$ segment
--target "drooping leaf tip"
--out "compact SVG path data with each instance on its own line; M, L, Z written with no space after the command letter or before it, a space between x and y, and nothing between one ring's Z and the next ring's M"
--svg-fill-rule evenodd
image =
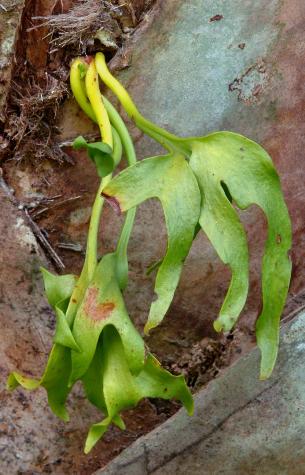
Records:
M10 391L13 391L15 388L19 386L19 382L16 379L14 373L10 373L7 379L6 385L6 389Z
M51 408L52 410L55 415L61 420L66 423L70 421L70 417L68 413L68 412L65 407L63 407L59 409L57 407L57 410L52 409L52 406Z
M271 366L268 365L268 367L264 367L263 362L261 363L259 379L260 381L264 381L270 378L271 374L272 375L275 364L275 363Z
M149 322L147 322L144 327L144 334L147 336L149 336L150 330L153 328Z
M194 410L195 406L194 405L194 401L192 397L191 402L192 403L187 406L189 407L186 407L186 410L189 417L190 415L190 417L194 415Z
M220 333L223 329L223 325L218 319L214 321L213 324L214 330L218 333Z
M264 381L268 379L270 376L271 375L268 375L260 373L259 378L260 381Z

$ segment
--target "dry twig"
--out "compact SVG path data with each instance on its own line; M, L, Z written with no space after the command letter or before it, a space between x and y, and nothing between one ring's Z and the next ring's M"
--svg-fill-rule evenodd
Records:
M33 233L43 249L46 253L46 254L54 264L58 270L62 270L66 267L63 262L55 251L46 237L43 233L39 226L35 223L31 217L29 212L26 206L19 202L15 196L14 196L13 192L6 183L2 176L2 172L0 172L0 188L2 189L9 199L19 210L24 212L27 224L29 225Z

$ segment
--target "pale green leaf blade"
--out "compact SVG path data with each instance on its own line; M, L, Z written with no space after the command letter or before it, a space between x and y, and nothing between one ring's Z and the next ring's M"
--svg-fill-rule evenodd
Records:
M102 360L103 356L101 338L97 345L97 347L93 359L86 373L83 375L82 380L86 396L90 402L98 408L105 413L107 413L105 399L104 401L103 387Z
M128 280L128 260L127 249L130 237L133 227L133 225L136 213L136 208L132 208L127 212L124 224L117 246L115 253L116 255L116 273L119 285L121 290L125 290Z
M104 397L103 384L103 351L101 338L98 343L95 355L88 370L82 379L86 395L89 401L98 408L107 416L107 410ZM88 453L104 434L112 422L122 430L125 430L125 425L120 416L117 413L112 419L109 416L99 423L91 425L85 444L85 453Z
M215 331L230 331L236 322L245 304L248 292L248 249L246 235L237 213L227 198L218 175L213 171L216 166L216 160L210 164L209 160L202 153L202 146L200 143L194 145L190 163L198 182L203 198L200 218L199 223L209 239L222 261L230 267L232 274L231 282L223 304L220 311L218 319L214 323Z
M85 444L84 453L88 454L96 444L101 438L107 430L109 426L112 422L112 420L109 416L102 421L98 423L92 425L89 430Z
M116 167L120 161L122 156L122 145L120 137L114 127L112 128L114 147L113 149L107 144L103 142L97 142L89 143L85 140L83 136L80 136L75 139L73 143L73 148L78 149L85 148L90 158L95 164L97 168L98 175L101 177L105 177L111 173Z
M73 337L66 321L66 317L62 311L64 307L63 303L71 297L77 278L73 275L55 276L45 269L41 268L45 289L49 303L56 310L57 318L57 327L55 337L61 344L55 344L51 350L43 376L40 380L35 380L21 376L16 373L12 373L8 380L8 385L12 390L20 384L26 389L32 390L42 386L47 390L49 404L53 412L64 421L68 421L69 417L65 405L66 399L71 389L68 384L71 371L71 355L70 349L61 345L65 344L78 349L76 343L72 341Z
M56 315L56 320L57 320L55 333L54 338L54 343L60 344L76 351L80 351L80 349L75 341L65 315L60 308L56 307L55 309Z
M142 369L144 362L144 343L140 335L131 322L127 312L121 292L116 271L116 254L109 254L104 256L97 266L94 276L86 292L82 303L77 313L74 323L72 333L81 351L80 353L72 352L72 367L71 382L75 381L83 376L89 367L94 355L100 335L104 328L108 325L113 325L117 330L122 340L129 366L132 372L136 374Z
M48 401L51 409L56 416L65 421L69 421L69 416L65 406L67 397L72 388L68 385L71 371L71 351L69 348L59 345L54 345L49 356L48 363L41 381L41 385L46 389L48 396Z
M279 178L270 157L264 149L254 142L240 135L229 132L219 132L205 137L194 145L210 172L214 174L217 179L225 183L234 201L240 209L245 209L252 204L258 205L265 213L268 224L268 235L263 259L262 276L263 309L256 326L257 340L262 353L261 370L261 378L265 379L270 375L275 363L278 349L280 316L286 300L291 274L291 264L288 254L291 244L291 224L287 208L284 200Z
M135 378L130 371L124 348L120 337L115 328L111 326L107 326L103 332L103 353L102 357L103 365L103 391L108 415L112 418L123 410L135 406L141 398L140 391L135 382Z
M112 420L112 421L116 426L122 430L125 430L126 428L125 424L121 416L119 415L115 415Z
M125 425L123 421L119 415L116 415L112 420L109 416L99 423L94 424L90 427L85 444L84 453L87 455L101 438L107 430L110 424L113 423L118 426L121 430L125 430Z
M190 391L186 384L183 375L175 376L173 375L162 367L156 358L152 355L148 353L145 365L142 372L136 377L136 382L142 397L160 398L168 400L171 399L177 399L183 404L189 415L193 415L194 409L194 402Z
M92 143L87 143L87 149L95 152L99 152L106 155L111 155L113 151L111 147L107 144L103 142L96 142Z
M147 397L169 399L177 399L183 403L190 415L193 413L193 400L190 392L187 387L183 375L175 376L163 369L158 361L150 354L148 354L142 371L136 376L132 375L129 369L124 350L120 337L115 329L109 326L103 331L103 375L104 395L108 414L112 417L123 410L134 406L143 398Z
M135 406L142 399L146 397L169 399L176 399L182 402L190 415L193 413L193 400L190 392L186 385L183 376L174 376L162 368L159 363L152 355L148 355L144 366L141 372L136 376L131 374L122 341L117 331L112 325L108 325L103 331L101 344L99 344L99 355L98 362L92 364L91 368L95 367L100 375L100 364L102 368L103 390L105 408L103 408L103 412L108 416L100 423L91 426L87 439L85 449L87 453L103 435L109 426L111 421L123 429L124 424L119 414L122 411ZM93 394L100 384L99 376L94 382L92 372L91 379L91 383L94 387ZM96 406L96 399L94 398L94 403Z
M66 399L71 389L68 385L69 378L71 370L71 358L69 349L60 345L54 345L49 356L48 362L44 374L40 380L25 377L15 372L10 374L7 383L7 388L13 390L20 385L27 390L35 390L41 386L46 389L48 396L48 401L51 409L56 416L65 421L69 421L69 416L65 406Z
M47 270L41 267L40 269L42 273L46 295L49 303L54 309L60 302L65 300L71 297L77 279L75 275L70 274L66 275L55 275L51 273Z
M87 142L83 136L79 136L75 138L72 145L75 150L77 150L83 148L87 148Z
M193 241L194 231L199 218L201 197L195 177L183 156L177 155L170 155L150 158L143 160L123 171L104 188L102 195L123 212L136 206L149 198L158 198L161 202L164 212L168 235L167 251L156 277L155 292L157 299L152 303L148 319L145 328L146 332L155 327L161 322L173 298L180 276L183 264Z

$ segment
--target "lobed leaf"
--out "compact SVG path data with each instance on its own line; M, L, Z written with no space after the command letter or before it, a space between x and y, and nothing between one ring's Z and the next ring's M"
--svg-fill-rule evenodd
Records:
M175 398L182 402L190 415L193 414L193 401L191 393L187 387L183 376L174 376L162 368L157 360L152 355L148 354L142 371L136 376L131 373L122 341L116 329L112 326L107 326L103 331L100 359L101 363L103 378L103 391L107 417L102 422L95 424L90 428L85 447L85 452L88 453L95 444L102 436L112 422L116 423L119 427L124 428L123 422L119 415L121 411L135 406L140 400L146 397L169 399Z
M262 354L261 369L261 378L265 380L271 373L277 357L279 334L279 320L286 300L291 274L291 264L288 254L291 244L291 224L281 189L279 178L270 157L264 149L254 142L240 135L229 132L220 132L192 141L192 154L190 164L197 178L204 195L200 224L207 233L223 261L231 266L233 276L231 285L216 325L217 330L222 328L229 329L237 317L238 305L241 309L246 293L247 257L245 247L244 234L228 199L226 203L221 188L223 182L237 206L242 210L255 203L265 212L268 224L268 233L263 260L262 275L263 310L257 321L256 329L257 341ZM235 298L237 304L236 311L231 315L232 306L228 307L228 300L233 303ZM237 285L241 278L238 274L238 265L243 278L243 285ZM213 226L212 219L216 219ZM223 232L223 241L220 239Z
M26 389L33 390L41 386L47 390L49 404L52 410L57 416L65 421L69 420L68 414L65 408L66 399L71 389L68 384L71 371L71 357L69 348L73 348L78 351L80 351L73 337L65 316L64 311L75 287L76 279L75 275L66 275L60 276L54 275L45 269L41 268L46 294L49 304L55 309L57 321L56 330L54 340L55 344L50 353L45 371L40 380L25 377L15 372L10 373L7 384L8 389L12 390L20 385Z
M34 390L41 386L46 389L48 396L48 401L51 409L56 416L65 421L69 421L69 416L65 407L65 403L68 395L71 389L68 384L71 368L71 363L70 350L64 346L58 345L54 345L49 356L48 362L44 374L40 380L25 377L15 372L11 373L8 378L7 387L9 390L13 390L20 385L27 390Z
M183 156L175 154L171 155L154 157L143 160L123 171L106 186L103 191L103 196L123 212L132 208L150 198L158 198L161 202L164 211L168 237L167 251L156 276L155 291L157 298L151 305L148 320L145 327L146 334L161 322L170 305L181 274L182 266L192 244L195 228L199 218L201 197L196 180L192 172Z
M248 292L248 274L249 270L248 257L248 250L246 234L240 221L236 211L229 201L221 183L222 179L222 168L220 168L220 174L215 173L214 167L218 167L218 158L214 158L214 162L210 163L206 158L202 152L202 145L196 143L193 148L190 164L198 181L199 186L202 194L202 205L199 223L201 227L204 231L221 259L225 264L229 265L232 273L232 279L218 318L214 323L214 326L217 331L228 331L232 328L239 316L245 304Z

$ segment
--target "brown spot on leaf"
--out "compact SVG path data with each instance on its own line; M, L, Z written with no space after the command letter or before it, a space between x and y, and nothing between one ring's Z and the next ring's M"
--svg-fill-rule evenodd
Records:
M98 303L98 296L99 292L98 288L92 287L88 289L84 305L84 311L89 318L94 321L100 321L106 319L111 313L115 307L115 304L112 302L108 302Z
M276 239L277 244L280 244L282 240L282 238L280 234L277 234Z

